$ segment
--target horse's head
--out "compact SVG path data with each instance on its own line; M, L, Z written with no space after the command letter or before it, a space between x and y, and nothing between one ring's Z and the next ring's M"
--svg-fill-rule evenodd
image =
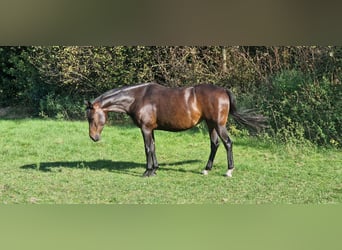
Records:
M88 101L84 104L86 104L86 113L89 124L89 135L92 140L96 142L100 140L100 136L107 119L107 112L100 108L100 107L99 103L94 103L94 104Z

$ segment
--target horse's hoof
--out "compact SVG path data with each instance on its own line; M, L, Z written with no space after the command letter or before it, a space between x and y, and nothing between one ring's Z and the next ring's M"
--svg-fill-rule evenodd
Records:
M235 169L230 169L226 172L225 176L231 178L232 176L233 170Z
M203 175L208 175L208 170L205 170L205 168L202 172Z
M156 175L156 172L153 170L146 170L143 175L143 177L151 177Z
M147 170L143 173L142 177L149 177L150 174L148 170Z

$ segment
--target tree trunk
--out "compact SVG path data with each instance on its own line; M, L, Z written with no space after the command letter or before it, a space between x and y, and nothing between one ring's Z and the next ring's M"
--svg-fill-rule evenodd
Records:
M222 49L222 60L223 58L222 65L222 69L223 73L227 73L228 69L227 71L227 54L226 47L223 46Z

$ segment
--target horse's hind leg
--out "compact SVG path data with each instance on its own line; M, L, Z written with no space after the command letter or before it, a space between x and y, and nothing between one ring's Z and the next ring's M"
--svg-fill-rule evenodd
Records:
M227 152L227 155L228 169L225 175L228 177L232 177L232 173L234 168L233 155L232 149L233 145L233 143L228 134L227 130L225 126L218 126L217 130L220 137L223 142Z
M205 168L202 172L205 175L209 174L208 173L212 168L214 160L219 144L218 136L217 132L214 127L207 123L210 137L211 149L211 150L208 161Z

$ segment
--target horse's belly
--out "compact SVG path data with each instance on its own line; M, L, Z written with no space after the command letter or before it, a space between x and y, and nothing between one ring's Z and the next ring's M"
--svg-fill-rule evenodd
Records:
M180 131L189 129L193 127L199 123L200 121L200 114L194 113L192 113L188 110L182 110L184 111L177 110L177 112L172 112L172 110L169 110L169 111L157 116L157 129L161 130L176 131Z

